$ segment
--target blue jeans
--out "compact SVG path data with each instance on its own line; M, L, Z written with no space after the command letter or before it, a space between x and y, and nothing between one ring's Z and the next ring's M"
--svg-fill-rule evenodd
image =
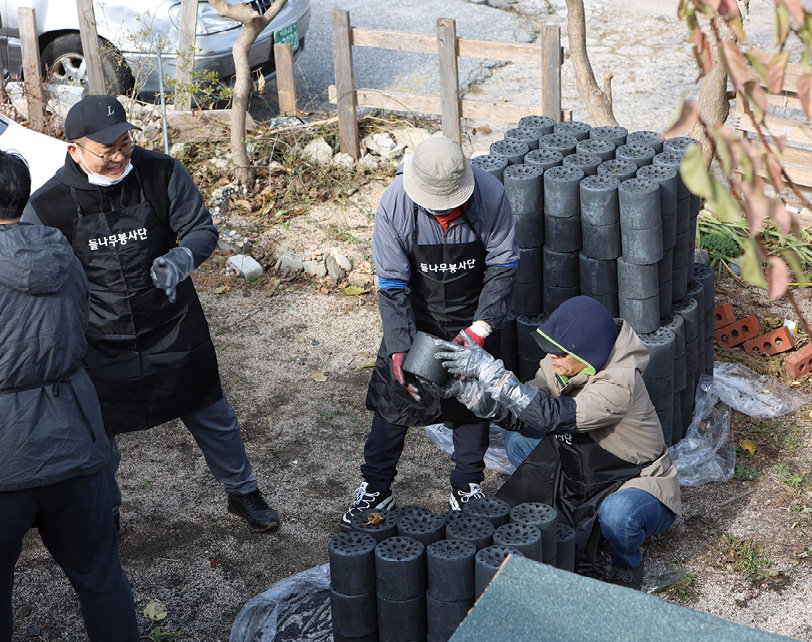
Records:
M525 428L520 431L509 431L505 433L504 442L507 458L517 467L525 460L530 453L538 445L545 434L530 428Z
M613 563L629 568L636 568L640 566L642 559L641 547L646 539L665 531L674 523L676 515L651 494L643 490L635 488L626 488L614 492L603 501L598 512L598 519L603 536L608 540Z
M675 514L651 494L639 489L629 488L619 490L608 496L602 503L598 512L598 519L602 533L609 543L612 559L615 564L629 568L637 568L642 561L641 547L645 540L670 528L675 520ZM505 450L510 461L517 467L540 442L544 434L529 428L516 432L508 432L505 436Z

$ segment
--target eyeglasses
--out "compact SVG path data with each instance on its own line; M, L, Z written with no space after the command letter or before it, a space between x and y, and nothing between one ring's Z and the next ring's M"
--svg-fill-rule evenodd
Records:
M133 152L134 146L134 142L131 137L123 145L110 151L100 154L97 153L76 142L74 144L96 157L106 162L112 161L116 154L120 153L125 157L130 156Z

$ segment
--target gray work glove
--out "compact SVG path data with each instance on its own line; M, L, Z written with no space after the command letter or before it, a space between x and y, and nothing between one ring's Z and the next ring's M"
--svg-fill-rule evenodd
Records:
M446 398L454 397L469 409L476 416L482 418L492 418L500 411L499 403L488 394L479 380L471 378L461 379L453 377L440 389L441 395Z
M156 288L163 289L170 302L174 303L176 299L176 286L188 277L194 269L193 253L187 247L175 247L164 255L156 258L151 266L150 275Z
M505 369L502 361L496 359L471 339L465 346L437 339L434 344L443 349L434 356L442 361L444 367L452 374L467 378L474 378L479 381L483 389L499 404L518 418L522 412L539 393L536 387L522 384L513 373Z

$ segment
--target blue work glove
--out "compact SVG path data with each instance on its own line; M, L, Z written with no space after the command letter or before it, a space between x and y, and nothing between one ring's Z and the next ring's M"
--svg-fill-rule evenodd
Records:
M194 269L193 253L186 247L175 247L164 255L155 259L150 270L150 275L156 288L164 290L169 301L174 303L176 299L176 286L188 277Z

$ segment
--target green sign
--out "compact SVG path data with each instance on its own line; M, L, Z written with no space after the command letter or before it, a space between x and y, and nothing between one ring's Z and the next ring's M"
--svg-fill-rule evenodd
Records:
M296 52L299 46L298 29L298 23L295 22L274 33L274 43L285 43L290 44L293 51Z

